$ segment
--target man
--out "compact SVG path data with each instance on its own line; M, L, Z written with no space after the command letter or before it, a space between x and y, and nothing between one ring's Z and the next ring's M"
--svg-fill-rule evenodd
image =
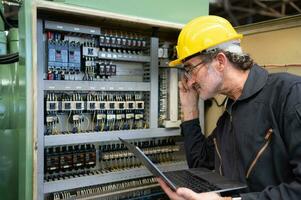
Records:
M177 49L178 59L170 63L171 67L183 63L186 76L179 82L180 98L184 117L184 121L181 126L184 139L187 158L189 167L205 167L213 169L222 175L234 180L238 180L248 185L248 191L233 199L253 200L258 199L262 200L301 199L301 78L287 73L270 74L264 69L253 63L250 57L242 52L239 41L243 37L236 32L228 21L220 17L214 16L207 16L194 19L183 28L178 39ZM226 110L218 120L217 126L211 135L207 138L203 136L198 118L199 114L197 104L199 97L205 100L211 98L217 94L223 94L227 96ZM161 186L171 199L188 200L211 200L232 199L232 197L221 197L214 192L197 194L186 188L180 188L174 193L162 180L158 180Z

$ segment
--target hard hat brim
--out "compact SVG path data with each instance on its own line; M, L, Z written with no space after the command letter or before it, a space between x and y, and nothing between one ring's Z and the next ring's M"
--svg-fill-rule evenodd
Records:
M175 60L174 60L168 63L169 67L175 67L175 66L183 64L182 63L182 59L177 59Z
M181 58L179 58L168 63L169 67L174 67L178 65L181 65L183 60L200 52L201 51L197 51L199 52L193 53L187 57ZM243 35L241 34L236 34L236 37L232 38L230 39L232 40L227 40L220 43L219 44L220 44L230 41L235 40L239 40L243 38ZM209 49L216 46L217 45L219 45L217 44L212 44L210 47L209 45L207 49Z

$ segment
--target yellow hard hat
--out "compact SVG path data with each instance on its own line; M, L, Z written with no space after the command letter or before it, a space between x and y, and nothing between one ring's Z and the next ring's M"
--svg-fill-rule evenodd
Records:
M187 58L197 53L217 45L228 41L242 38L242 35L237 33L231 24L225 19L221 17L210 15L212 16L202 16L194 19L185 25L181 31L178 38L178 42L176 47L178 59L170 62L168 66L174 66L178 65L182 63L183 59Z

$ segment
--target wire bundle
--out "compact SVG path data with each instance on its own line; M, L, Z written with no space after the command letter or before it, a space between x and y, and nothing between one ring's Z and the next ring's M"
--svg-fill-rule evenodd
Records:
M8 54L4 55L0 55L0 64L9 64L14 63L19 61L19 54L18 52L16 53ZM0 8L0 14L1 18L4 22L9 28L13 28L16 26L14 26L8 22L4 15L3 11Z
M17 53L19 52L5 55L0 55L0 64L9 64L14 63L19 61L19 53Z

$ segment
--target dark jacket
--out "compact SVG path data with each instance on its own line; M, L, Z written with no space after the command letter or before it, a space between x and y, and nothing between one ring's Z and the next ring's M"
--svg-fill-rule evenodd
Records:
M229 178L245 182L249 188L249 192L241 195L243 199L270 199L274 200L287 199L301 199L301 77L296 76L285 73L270 74L264 69L255 64L251 69L241 95L238 100L234 101L229 99L227 103L226 110L218 120L217 126L211 135L207 139L202 134L198 119L183 122L181 126L184 137L186 154L189 167L204 167L213 168L221 174Z

